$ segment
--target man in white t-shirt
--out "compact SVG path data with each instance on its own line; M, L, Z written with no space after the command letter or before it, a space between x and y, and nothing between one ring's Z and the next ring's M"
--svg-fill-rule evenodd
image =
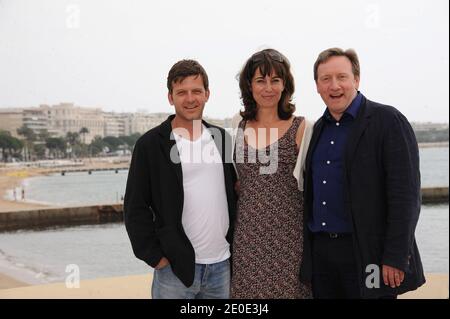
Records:
M230 281L230 257L236 202L234 187L236 176L228 150L231 145L231 137L221 128L210 125L202 120L203 110L210 94L207 74L201 65L193 60L181 60L174 65L169 72L167 82L169 103L175 107L175 115L170 116L165 122L144 134L136 143L130 167L124 203L124 215L126 228L136 257L144 261L154 268L152 288L152 299L170 299L228 298Z

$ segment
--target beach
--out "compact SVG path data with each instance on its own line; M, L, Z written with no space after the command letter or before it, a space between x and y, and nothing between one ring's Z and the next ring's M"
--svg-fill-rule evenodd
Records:
M3 289L10 289L14 288L23 287L29 286L29 284L18 280L14 278L1 273L0 274L0 290Z
M45 173L38 169L26 168L27 169L19 168L10 168L2 167L0 170L0 213L23 210L27 210L46 207L45 205L30 203L19 200L15 201L8 200L4 198L5 194L7 191L20 186L23 179L34 176L45 175ZM0 289L7 289L28 286L29 284L18 280L5 274L0 273Z
M21 196L20 191L17 195L17 200L15 201L5 199L4 197L7 191L15 188L20 186L23 179L30 177L42 175L46 174L45 170L33 168L0 168L0 212L8 212L21 210L25 210L48 207L49 206L33 203L27 202L20 199Z

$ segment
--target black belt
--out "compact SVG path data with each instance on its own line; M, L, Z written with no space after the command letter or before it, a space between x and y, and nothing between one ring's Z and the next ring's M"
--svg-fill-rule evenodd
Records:
M314 233L315 238L316 237L320 237L334 239L343 238L347 238L352 236L352 233L341 233L317 232L319 233Z

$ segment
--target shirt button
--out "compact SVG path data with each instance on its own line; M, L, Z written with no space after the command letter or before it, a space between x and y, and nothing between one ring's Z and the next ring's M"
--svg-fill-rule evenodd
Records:
M336 122L336 126L339 126L341 124L338 122Z
M323 182L323 184L326 184L327 183L325 179Z
M326 203L324 200L322 203L325 207Z
M322 226L326 226L326 223L324 222L322 222Z
M329 142L333 145L334 143L334 141Z
M329 161L325 162L329 165L331 162Z

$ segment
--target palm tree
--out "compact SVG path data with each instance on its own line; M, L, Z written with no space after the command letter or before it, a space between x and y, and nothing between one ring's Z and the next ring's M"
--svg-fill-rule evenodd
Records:
M87 144L85 142L85 135L89 133L89 129L85 127L82 127L79 132L83 137L83 144Z
M80 143L79 137L79 133L75 132L67 132L66 137L66 139L70 146L74 146Z
M24 136L27 141L29 141L34 142L36 139L36 135L34 131L30 128L24 125L23 126L17 129L17 133L22 136Z
M66 145L65 140L62 138L48 138L46 141L46 147L51 151L49 152L53 153L54 158L60 158L61 156L61 154L65 153Z
M30 160L30 152L33 148L34 142L36 141L37 137L34 131L30 128L24 125L23 126L17 129L17 133L22 136L24 137L25 143L25 149L24 156L26 161Z
M23 142L20 140L11 136L10 132L0 131L0 149L2 153L2 158L4 162L7 162L8 158L9 157L13 157L15 153L23 148Z
M46 140L50 137L51 137L51 135L48 131L47 129L42 129L38 134L38 138L41 142L45 143Z

